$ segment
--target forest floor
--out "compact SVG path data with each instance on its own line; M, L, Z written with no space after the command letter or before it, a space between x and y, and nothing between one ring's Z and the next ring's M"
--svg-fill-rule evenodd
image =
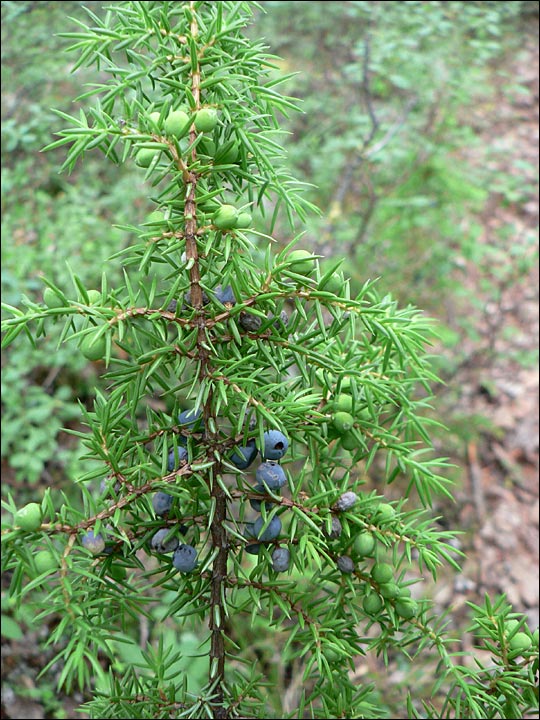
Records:
M436 407L452 402L451 413L467 418L483 418L483 429L474 434L461 452L455 448L448 459L461 469L462 481L457 490L455 505L444 501L436 509L444 520L444 527L463 532L458 546L466 555L460 574L449 569L431 586L422 582L422 595L434 600L436 617L449 610L450 632L462 639L462 651L473 650L473 638L465 631L472 617L467 601L483 606L484 597L505 594L514 611L524 613L532 630L539 625L539 379L538 358L539 336L539 274L537 260L521 273L517 258L528 237L538 238L539 206L537 177L539 158L539 56L537 29L525 35L521 53L506 56L493 70L492 92L466 121L485 142L464 151L460 159L472 168L488 164L494 181L481 216L475 219L482 224L481 242L487 247L497 246L501 253L494 255L494 263L516 263L515 271L502 271L495 299L492 284L484 284L477 263L462 258L460 282L465 279L481 310L477 315L476 336L459 342L459 361L442 394L437 396ZM403 708L403 685L411 686L411 676L396 655L386 671L380 658L360 658L356 676L386 673L389 681L387 702ZM528 190L511 202L498 191L496 177ZM416 697L422 696L420 685L432 682L434 667L427 674L424 667L413 680ZM507 78L517 79L530 92L512 95ZM443 321L452 323L451 313L459 313L461 309L451 308ZM439 440L438 452L447 456L450 450Z
M449 459L462 469L465 480L458 491L456 504L437 507L449 527L464 531L459 543L467 558L459 574L444 573L428 592L440 612L452 607L452 628L465 628L469 620L468 600L481 605L485 592L493 597L503 592L516 611L526 613L531 629L539 624L539 383L538 362L520 363L516 357L535 357L539 339L538 266L533 266L517 281L504 280L496 303L491 291L486 292L484 311L478 315L478 335L483 344L480 351L472 338L465 341L470 347L459 346L460 354L469 359L459 365L449 383L461 414L487 417L491 424L464 448L464 452ZM491 163L494 176L514 178L531 192L537 187L539 98L538 75L538 38L532 31L519 54L509 56L492 71L494 92L467 120L490 149L496 136L497 158L483 156L476 145L464 159L471 165ZM2 645L2 681L11 687L25 686L26 698L10 691L3 695L1 718L47 718L59 700L52 689L49 708L43 703L46 695L36 676L44 664L35 637ZM506 262L512 262L516 244L537 231L539 219L538 193L520 198L509 204L494 187L479 220L483 227L482 241L491 246L499 243L503 226L514 230L506 235L507 247L501 249ZM482 284L476 264L464 259L461 268L477 298L482 300ZM395 687L396 698L406 672L397 660L391 662L388 687ZM75 695L60 699L66 717L87 717L76 710L83 699ZM378 658L360 658L356 676L383 671ZM511 94L504 77L518 78L529 94ZM471 641L463 630L464 650L471 649ZM517 332L504 332L509 327L517 328ZM444 455L449 453L443 446L438 448Z
M517 247L533 234L537 238L539 218L539 204L537 178L539 155L539 122L538 38L532 34L521 53L507 58L506 67L494 69L495 94L485 105L479 104L469 122L492 152L488 159L475 148L465 160L471 165L491 163L492 177L519 178L529 194L520 196L518 201L509 204L496 189L491 190L480 220L483 226L481 241L491 247L499 245L504 263L516 262L516 272L504 272L495 301L492 286L487 292L477 331L480 342L471 338L460 345L460 354L467 358L451 379L462 415L486 418L489 422L487 430L468 443L463 456L452 459L466 469L467 481L457 496L457 506L453 512L459 527L467 532L462 544L468 558L463 570L464 583L458 578L454 581L481 601L484 593L504 593L515 609L527 614L532 629L539 624L539 387L538 352L539 343L538 264L532 264L522 276L519 271ZM464 273L476 298L482 300L483 287L477 264L465 262ZM509 76L518 79L530 94L511 94L503 79ZM441 592L455 599L455 588Z
M524 275L507 273L496 302L487 299L478 334L486 339L489 349L482 362L466 364L452 380L461 386L461 412L488 418L496 430L469 444L465 459L469 483L458 498L462 528L472 528L467 548L469 560L463 575L475 579L475 593L479 598L485 593L504 593L515 609L527 614L532 629L539 624L539 388L538 351L539 344L538 265L536 261ZM539 205L537 177L539 158L539 123L538 37L531 35L522 53L509 58L505 74L520 80L531 92L527 95L510 95L503 82L496 86L498 91L486 107L480 105L471 121L478 134L493 146L493 136L497 137L498 160L492 161L494 172L511 179L521 177L530 194L513 203L503 203L496 189L491 191L481 219L484 228L483 241L490 245L500 244L501 228L510 228L502 253L507 264L517 257L516 248L533 234L537 238L539 218ZM467 273L474 290L481 294L483 289L473 266L469 264ZM472 165L486 161L479 155L468 158ZM519 357L530 360L526 364L520 363ZM475 357L471 346L470 357Z

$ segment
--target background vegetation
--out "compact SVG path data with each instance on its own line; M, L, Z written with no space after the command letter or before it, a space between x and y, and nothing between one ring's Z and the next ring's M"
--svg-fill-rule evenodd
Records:
M412 303L438 319L441 344L434 353L434 366L448 384L440 389L435 416L443 416L448 427L437 440L442 454L456 458L453 480L462 485L464 448L481 433L498 433L489 416L464 414L460 402L460 369L469 362L484 368L500 350L498 330L485 308L503 304L508 292L529 281L537 250L535 227L524 230L503 221L485 242L482 216L493 192L503 207L525 204L537 192L534 163L521 159L515 173L500 173L498 143L487 147L472 120L479 106L494 102L493 72L508 54L520 53L528 27L538 10L536 2L405 2L264 2L252 34L265 37L272 51L284 58L280 71L298 71L283 90L304 100L305 116L283 119L292 175L312 184L308 198L323 210L320 219L311 220L301 245L331 259L345 255L355 291L369 278L378 278L379 293L390 293L402 304ZM41 154L61 124L51 108L72 112L71 98L79 94L81 81L96 82L95 74L69 76L71 58L61 53L67 42L54 33L71 28L67 16L82 17L80 2L2 2L2 298L16 306L24 295L40 301L46 275L66 289L71 286L70 266L89 287L100 287L105 259L128 243L128 237L114 225L141 223L149 211L140 175L125 165L117 168L92 154L69 175L57 172L64 161L64 149ZM2 484L22 503L39 498L44 488L53 485L67 494L83 463L77 443L63 428L78 429L79 403L91 402L100 383L94 365L83 361L74 347L57 350L54 329L34 349L23 335L2 356ZM38 646L47 630L32 627L32 619L5 606L4 637L17 641L31 628ZM61 717L67 711L46 682L25 691L21 683L16 693L37 695L50 717ZM538 363L534 349L508 343L503 350L523 367ZM502 77L505 93L526 96L531 90L516 77ZM112 285L122 274L121 260L106 266ZM391 689L381 701L392 713L400 703ZM519 331L519 318L504 325L508 338ZM275 233L284 246L291 239L279 225ZM99 14L107 3L83 3ZM471 165L471 153L479 153L485 162ZM182 642L196 644L196 636L184 635ZM197 665L189 669L196 685Z

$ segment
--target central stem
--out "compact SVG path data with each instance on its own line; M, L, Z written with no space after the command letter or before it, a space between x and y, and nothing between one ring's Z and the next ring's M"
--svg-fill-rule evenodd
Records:
M190 286L191 304L197 311L199 315L199 348L201 345L201 335L204 335L204 320L202 316L203 300L202 289L200 285L200 273L197 240L197 211L196 198L197 174L187 173L188 188L184 213L185 225L186 259L191 263L190 272ZM200 110L200 69L198 63L196 67L191 70L191 90L195 103L195 111ZM194 3L190 2L190 8L192 13L191 30L192 38L196 38L198 34L198 28L195 13ZM196 130L193 123L190 130L190 145L196 140ZM196 148L192 149L192 162L196 161Z
M227 535L224 525L227 507L225 494L215 481L212 494L216 504L215 513L211 527L212 544L214 548L218 548L218 552L213 564L211 580L210 613L211 646L210 651L210 684L215 683L214 718L227 718L227 710L224 706L224 692L223 685L225 673L225 654L224 635L225 613L225 586L224 582L227 575L228 544Z
M209 677L209 683L212 690L212 702L213 714L215 718L227 718L228 712L224 702L225 660L224 626L225 622L225 579L227 575L228 548L227 533L224 524L227 512L227 499L211 468L208 473L208 481L210 493L215 504L215 511L210 528L213 549L219 549L213 563L210 585L210 610L209 627L211 634ZM200 267L197 242L197 211L196 192L198 177L197 173L188 173L186 179L189 184L184 210L185 228L186 258L190 264L190 285L191 303L196 312L198 333L197 340L199 367L199 379L201 383L208 382L211 372L209 344L207 336L208 327L205 314L203 293L200 283ZM213 415L213 393L210 387L203 407L204 433L204 441L208 449L212 448L217 440ZM191 90L195 103L195 111L200 110L200 89L201 79L199 63L191 71ZM192 16L190 28L192 39L197 39L198 31L195 3L191 1L190 8ZM196 140L197 133L193 124L190 131L190 145ZM196 148L192 149L192 162L196 161Z

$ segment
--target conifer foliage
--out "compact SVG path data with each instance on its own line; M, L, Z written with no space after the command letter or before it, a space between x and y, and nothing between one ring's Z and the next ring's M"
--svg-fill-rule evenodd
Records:
M100 369L104 390L97 390L92 409L80 408L86 430L78 433L92 469L78 478L79 502L48 489L41 502L19 509L12 499L5 505L15 516L4 537L3 561L14 603L33 603L41 620L55 616L49 641L57 651L49 666L61 664L60 686L92 691L85 709L98 718L381 717L380 689L352 678L356 662L370 650L386 656L391 648L407 657L431 649L440 656L440 675L452 688L441 711L409 697L409 716L465 708L464 717L493 717L490 709L534 705L532 636L521 621L509 631L505 623L512 610L504 602L475 609L477 630L498 653L495 673L512 673L515 683L486 697L481 666L472 673L453 663L442 626L413 580L447 565L459 568L451 533L437 528L430 509L435 495L452 496L443 459L432 456L426 408L433 378L425 352L431 325L415 308L399 308L391 297L379 298L370 280L355 294L339 265L313 255L301 229L307 213L317 210L305 199L305 188L290 176L280 141L280 117L298 111L297 101L280 93L277 59L245 32L258 5L245 2L120 2L63 36L73 40L74 69L95 65L101 78L78 98L85 106L72 116L59 113L67 126L50 146L68 149L63 170L70 170L90 152L102 151L104 163L130 163L148 190L148 217L140 227L130 223L130 207L118 221L132 239L126 248L110 248L125 268L123 286L86 289L73 271L73 293L68 296L47 279L42 303L26 302L25 310L5 306L4 344L12 343L22 331L36 343L52 323L65 323L61 341L73 344ZM280 218L289 222L290 239L281 245L272 235ZM275 678L294 677L297 690L281 698ZM139 653L138 619L153 625L151 637ZM397 503L384 496L388 484L399 481L405 492ZM190 667L204 658L204 680L194 685ZM200 644L187 654L183 631L195 633ZM175 628L177 644L164 641L166 627Z

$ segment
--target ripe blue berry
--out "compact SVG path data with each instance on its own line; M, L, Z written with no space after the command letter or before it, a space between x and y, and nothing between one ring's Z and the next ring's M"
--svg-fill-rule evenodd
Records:
M230 457L231 463L241 470L247 469L252 463L256 457L258 452L255 441L253 439L248 441L247 446L237 447Z
M274 571L279 572L283 572L289 569L290 561L290 553L288 549L281 547L276 547L272 553L272 564Z
M279 315L279 317L275 320L273 324L276 329L281 330L287 328L289 321L289 317L288 313L284 310L282 310Z
M192 545L180 544L174 552L172 563L175 568L181 572L188 573L192 571L197 566L197 551Z
M258 512L261 512L261 504L275 504L275 501L271 500L270 498L262 500L251 498L250 503L251 507ZM253 487L253 491L257 493L266 494L267 492L267 487L260 483L258 483Z
M264 433L264 446L261 452L261 454L264 460L278 460L282 458L288 449L289 443L288 439L281 431L275 430L269 430Z
M101 534L96 534L92 531L88 531L81 539L82 545L94 555L100 554L104 551L105 547L105 540Z
M276 461L267 461L260 464L256 472L256 479L259 484L266 485L270 490L274 491L279 489L285 485L287 481L286 475L282 467Z
M225 305L228 304L232 305L236 304L236 299L233 292L232 287L229 285L224 288L220 285L215 288L215 298Z
M353 492L344 492L340 497L334 505L334 509L338 512L342 512L348 510L354 506L358 500L358 496Z
M328 539L336 539L341 536L342 530L342 525L339 519L336 515L332 515L331 520L331 528L329 532L326 523L323 531L325 535Z
M166 515L170 510L172 506L173 497L164 492L160 491L153 496L152 501L153 508L156 514L160 516Z
M104 554L109 555L113 554L118 548L119 541L117 537L116 539L113 534L113 529L111 525L107 525L103 533L103 537L105 541L105 547L103 551Z
M337 560L337 565L340 570L344 573L352 573L354 570L354 563L350 557L346 556L340 556Z
M100 483L100 493L105 494L109 494L114 495L118 494L121 488L121 484L119 482L115 482L113 487L111 478L103 479Z
M196 426L202 414L202 410L199 409L196 413L192 407L191 409L185 410L180 413L178 417L178 424L187 427L192 428Z
M257 555L259 552L260 548L260 544L256 543L254 544L250 544L245 546L245 551L250 554Z
M278 516L274 516L264 531L262 531L265 521L261 515L257 519L248 530L251 534L251 536L263 542L268 542L278 537L281 532L282 526L281 520Z
M174 536L171 536L171 531L167 528L162 528L155 533L151 540L151 547L155 552L162 553L166 553L175 551L179 544L178 538Z
M179 467L179 464L188 458L188 454L187 449L181 446L177 446L176 453L177 457L175 460L175 450L173 449L169 452L168 459L168 463L167 467L169 472L171 472Z
M239 323L243 329L249 332L257 332L262 324L262 319L260 316L245 311L240 313L239 319Z

